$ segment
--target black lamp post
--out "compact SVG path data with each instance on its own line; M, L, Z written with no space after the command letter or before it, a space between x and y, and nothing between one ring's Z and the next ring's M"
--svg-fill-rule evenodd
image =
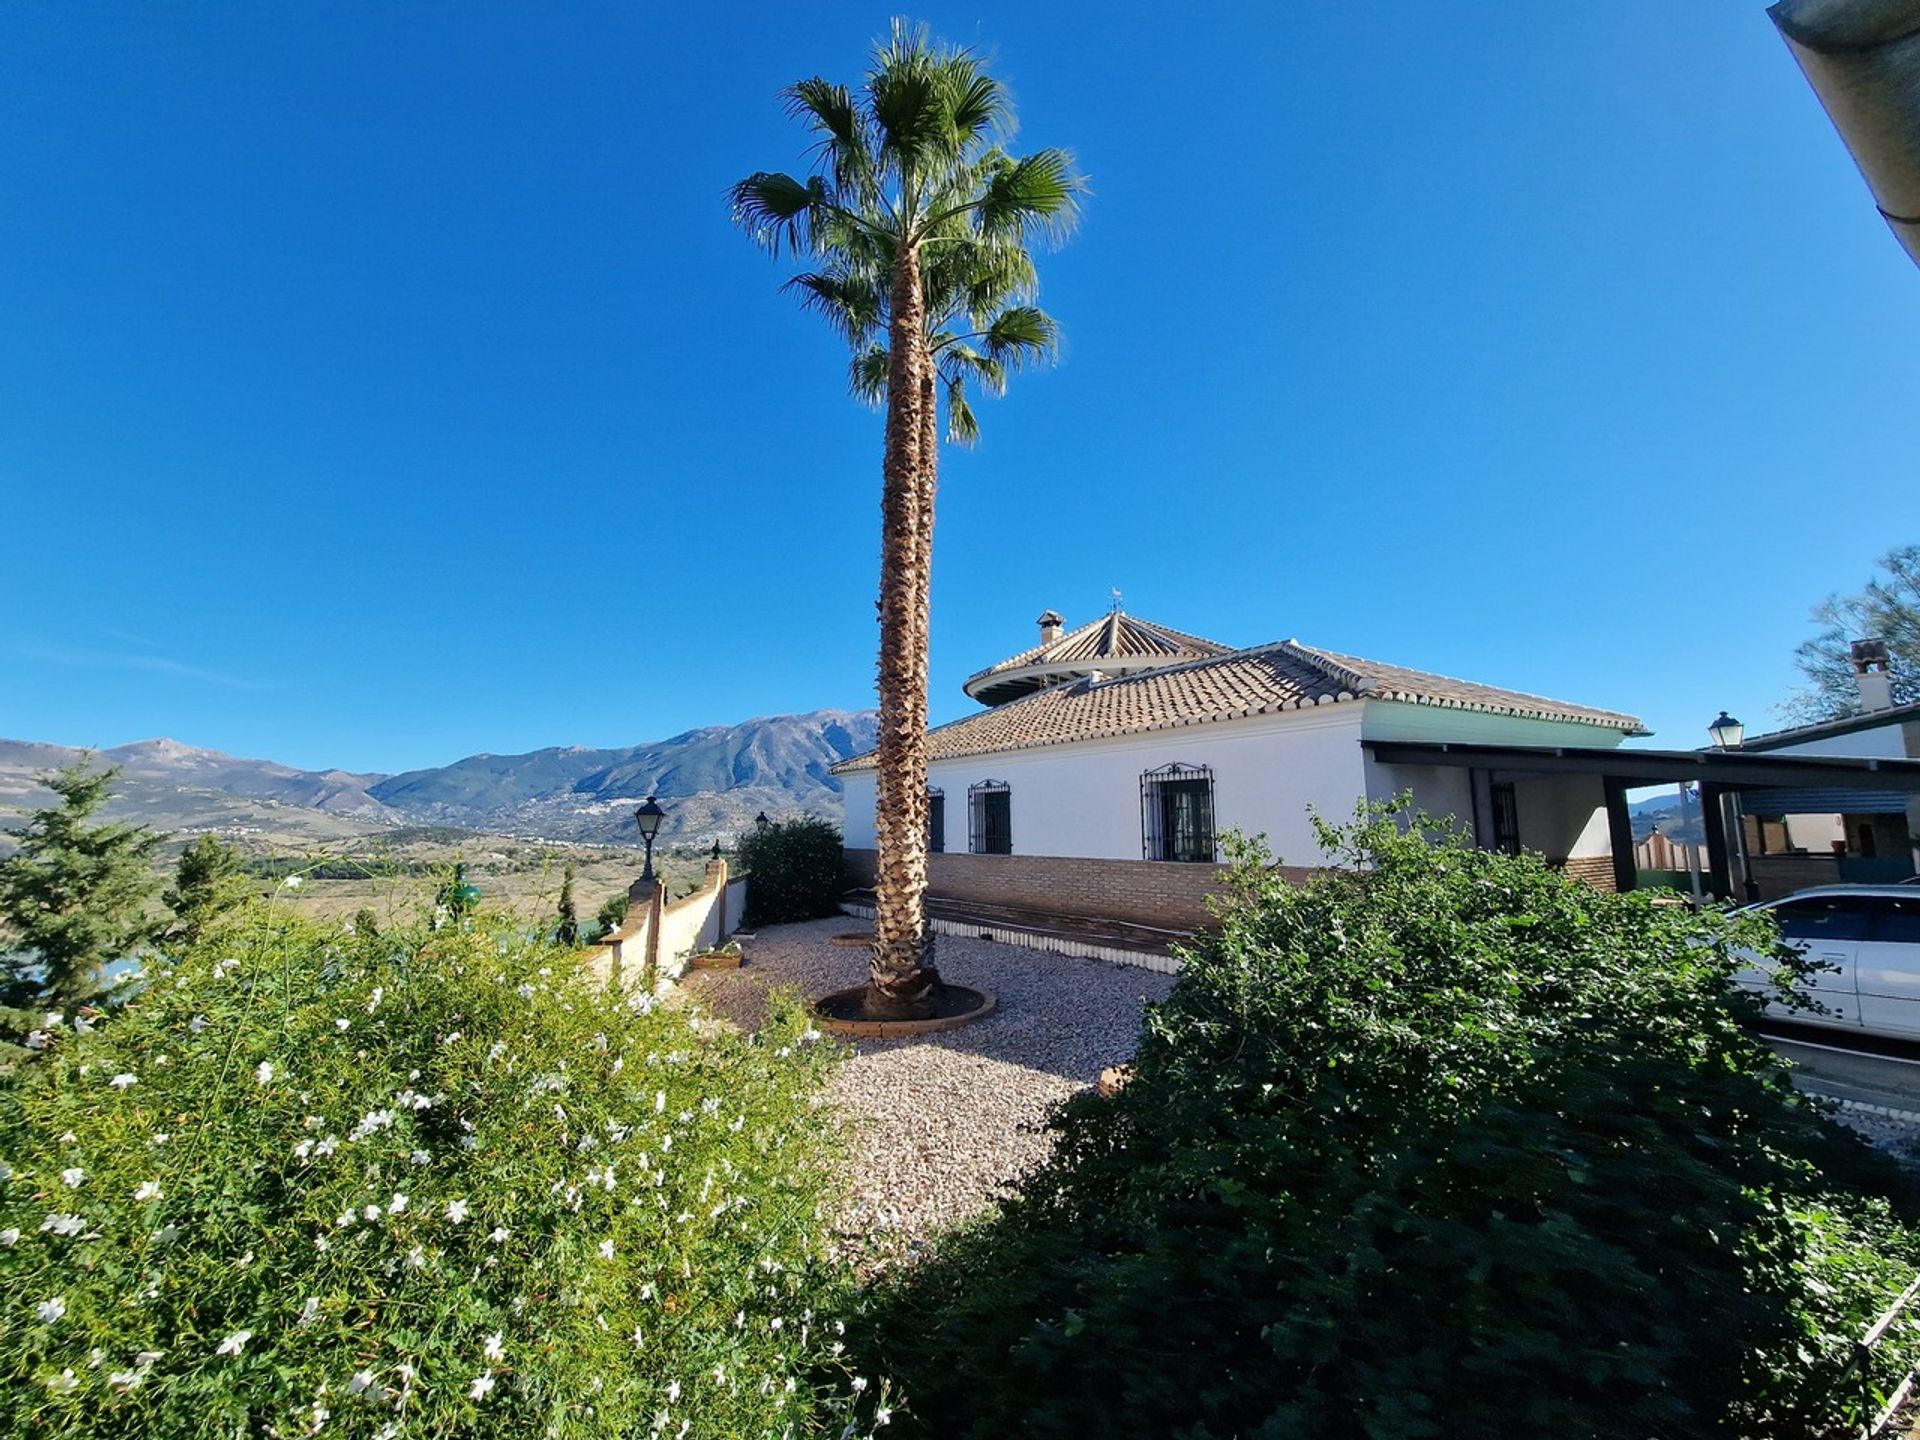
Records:
M666 815L665 809L658 804L656 798L650 795L645 803L636 810L635 819L645 845L645 861L640 883L645 884L653 882L655 878L652 862L652 854L654 843Z
M1758 887L1753 878L1749 845L1744 825L1740 791L1729 791L1732 828L1739 850L1743 887L1746 899L1750 902L1758 899ZM1723 753L1738 749L1744 741L1744 725L1723 709L1709 725L1709 735L1716 749Z
M757 828L763 830L771 823L769 818L764 810L757 814L754 822Z

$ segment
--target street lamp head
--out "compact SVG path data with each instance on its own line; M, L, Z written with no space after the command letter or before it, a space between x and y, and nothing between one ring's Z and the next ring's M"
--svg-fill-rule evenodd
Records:
M771 823L769 818L764 810L757 814L754 822L757 828L764 829Z
M650 842L658 835L666 814L665 809L658 804L656 798L650 795L644 804L635 811L636 823L643 838Z
M1723 709L1709 726L1709 733L1715 746L1721 750L1730 750L1741 746L1744 738L1744 725Z

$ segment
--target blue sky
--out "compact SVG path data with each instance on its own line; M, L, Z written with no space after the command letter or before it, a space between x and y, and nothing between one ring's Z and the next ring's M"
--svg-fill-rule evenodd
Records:
M722 193L742 173L803 163L775 91L809 73L854 79L890 12L837 6L47 4L1 8L0 321L0 736L110 745L153 735L305 765L391 770L552 744L622 745L759 714L872 703L879 420L847 399L837 342L776 290L785 273L730 228ZM983 407L983 444L945 455L934 594L934 717L965 713L964 675L1032 642L1040 609L1091 619L1118 585L1132 611L1234 644L1286 638L1643 714L1665 744L1694 746L1721 705L1760 727L1788 689L1808 607L1920 529L1912 439L1920 286L1758 2L1603 6L930 5L913 13L990 55L1022 104L1021 144L1071 146L1094 184L1080 235L1044 262L1045 302L1065 326L1065 362Z

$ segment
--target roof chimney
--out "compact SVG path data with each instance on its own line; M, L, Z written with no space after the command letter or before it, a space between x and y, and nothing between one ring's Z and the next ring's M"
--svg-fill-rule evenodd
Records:
M1870 713L1891 708L1892 702L1889 646L1883 640L1863 639L1850 643L1850 657L1859 691L1862 711Z
M1050 644L1060 638L1063 632L1064 621L1062 615L1050 609L1043 612L1038 619L1042 644Z

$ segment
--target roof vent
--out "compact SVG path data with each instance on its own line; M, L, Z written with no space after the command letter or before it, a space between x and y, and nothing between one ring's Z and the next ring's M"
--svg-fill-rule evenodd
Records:
M1850 643L1850 658L1858 687L1863 712L1871 713L1891 708L1892 701L1889 647L1883 639L1862 639Z
M1038 619L1042 644L1050 644L1059 639L1063 633L1064 619L1058 612L1050 609L1043 612Z

